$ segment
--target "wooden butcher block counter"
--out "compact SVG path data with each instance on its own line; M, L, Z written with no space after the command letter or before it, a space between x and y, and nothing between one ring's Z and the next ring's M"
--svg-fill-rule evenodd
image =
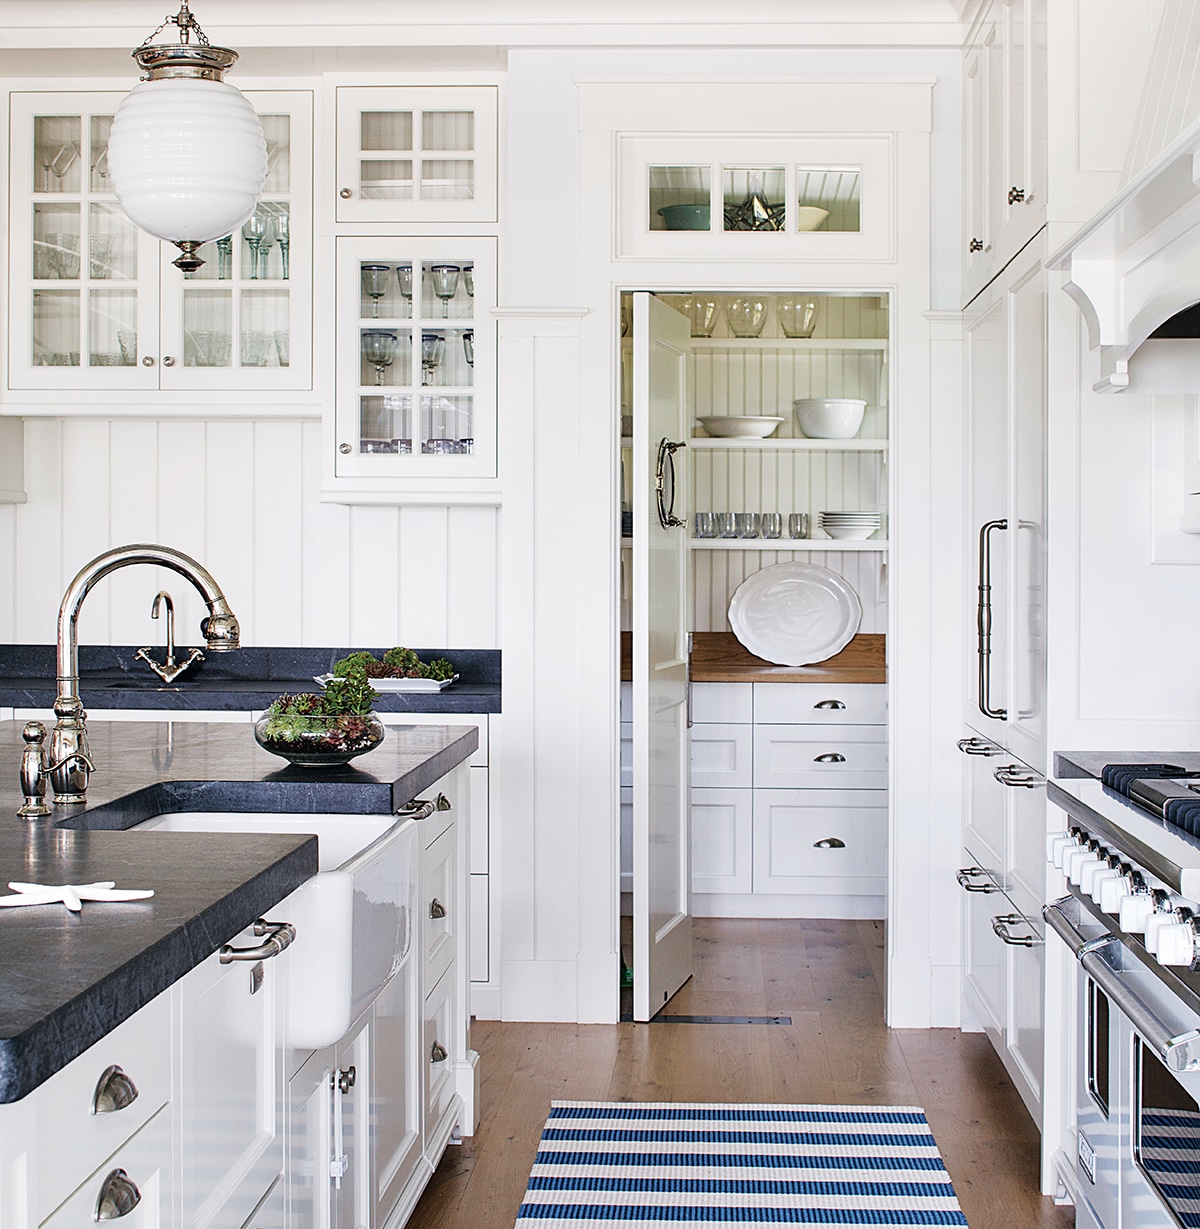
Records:
M696 682L763 682L886 683L886 637L882 634L859 634L838 654L823 662L798 667L773 665L753 655L729 632L710 632L694 634L692 661L692 679ZM625 631L622 635L622 680L631 679L631 634Z

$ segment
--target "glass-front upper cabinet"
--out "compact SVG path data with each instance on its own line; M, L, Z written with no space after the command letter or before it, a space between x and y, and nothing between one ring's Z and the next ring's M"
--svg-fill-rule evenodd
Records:
M311 388L311 159L312 95L307 92L248 92L262 119L268 152L268 179L258 210L238 233L202 246L203 267L185 275L172 264L178 250L135 228L116 202L107 165L107 139L121 93L73 94L20 93L12 95L10 182L11 218L8 383L13 390L290 390Z
M495 222L497 218L498 89L494 86L419 86L391 87L342 86L337 89L336 215L338 222L370 221Z
M338 238L337 243L337 384L335 477L340 478L408 478L441 482L448 478L492 478L496 475L495 334L491 310L496 300L495 239L474 237L438 238Z
M719 250L748 256L864 259L886 257L891 240L890 215L892 204L892 144L890 136L815 136L803 137L751 138L622 138L620 167L622 203L621 255L694 256Z

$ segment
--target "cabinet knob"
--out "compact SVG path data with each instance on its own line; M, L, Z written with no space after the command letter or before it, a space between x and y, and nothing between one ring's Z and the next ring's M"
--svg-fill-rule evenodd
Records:
M969 243L969 253L976 253L984 250L984 242L980 239L972 238Z
M138 1091L133 1082L119 1065L112 1065L105 1069L98 1081L93 1095L92 1113L96 1114L117 1112L125 1108L138 1098Z
M348 443L341 443L339 446L339 454L348 455L352 452L352 446Z
M445 1061L448 1057L448 1052L444 1046L439 1042L435 1040L432 1045L431 1050L431 1062L438 1063Z
M430 919L444 919L447 915L446 910L443 904L436 897L431 901L430 910Z
M813 707L818 710L844 710L846 707L845 703L835 698L830 700L824 700L816 703Z
M814 762L826 764L839 763L843 763L847 761L844 755L836 752L824 753L814 757Z
M1026 199L1024 190L1014 186L1008 190L1008 203L1011 205L1017 203L1023 203Z
M173 356L165 356L162 361L164 367L173 367L175 363L175 360Z
M149 368L155 366L155 360L153 356L145 355L141 360L143 365Z
M344 1096L356 1085L356 1067L352 1065L347 1069L339 1071L338 1080L338 1088Z
M105 1178L100 1191L94 1213L94 1221L99 1222L122 1218L134 1210L141 1201L141 1194L136 1185L123 1169L118 1168L111 1171Z
M353 196L353 191L349 188L342 188L339 193L340 198L348 200Z

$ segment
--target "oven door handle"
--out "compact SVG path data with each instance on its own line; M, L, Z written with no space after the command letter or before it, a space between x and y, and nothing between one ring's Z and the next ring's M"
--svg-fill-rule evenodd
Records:
M1179 1034L1159 1018L1096 949L1081 952L1079 962L1083 969L1133 1025L1142 1038L1156 1053L1169 1070L1178 1073L1200 1070L1200 1030L1194 1029Z
M1080 958L1085 951L1095 950L1117 940L1117 935L1110 933L1105 933L1097 937L1089 938L1079 930L1072 919L1063 909L1064 905L1077 906L1074 897L1068 896L1042 907L1042 915L1046 923L1059 935L1076 958Z

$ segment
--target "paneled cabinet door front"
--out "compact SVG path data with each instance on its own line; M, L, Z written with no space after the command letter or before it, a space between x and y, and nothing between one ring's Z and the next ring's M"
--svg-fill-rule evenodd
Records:
M375 1191L375 1225L382 1226L402 1195L410 1178L421 1162L422 1144L420 1117L421 1079L420 1045L422 1030L417 983L418 958L415 952L376 999L373 1008L371 1119L374 1129L372 1144Z
M200 1229L240 1229L283 1167L282 1096L282 1051L278 1044L277 985L278 965L287 955L257 963L239 962L221 965L215 954L181 981L181 1052L182 1192L183 1225ZM249 929L233 941L237 947L261 943Z

